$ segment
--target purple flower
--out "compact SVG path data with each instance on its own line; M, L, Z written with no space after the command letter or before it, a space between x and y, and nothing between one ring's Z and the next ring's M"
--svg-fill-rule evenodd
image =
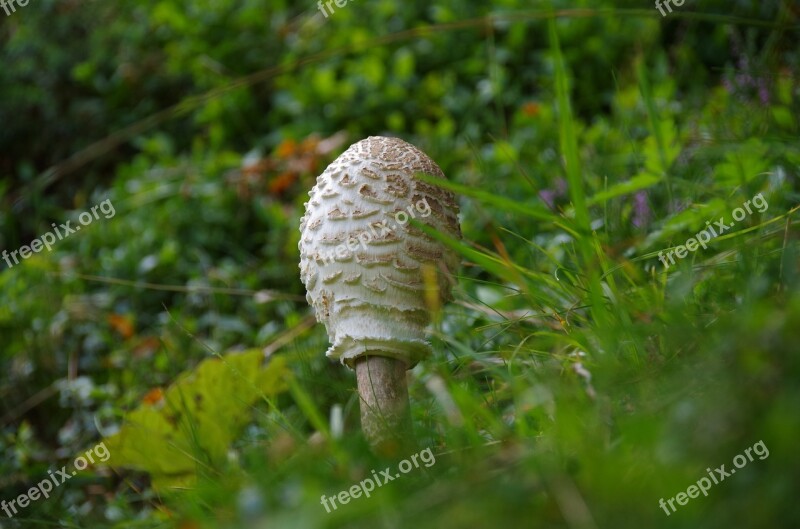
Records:
M635 227L639 228L648 224L651 217L651 212L646 191L639 191L634 196L634 212L632 222Z
M556 191L549 189L544 189L539 192L538 195L541 200L544 201L549 208L553 209L554 207L556 196Z
M567 191L568 187L567 181L563 178L558 178L555 183L556 190L559 196L566 196Z
M539 198L546 203L549 208L554 209L556 201L559 198L565 197L568 187L566 180L562 178L558 178L554 184L555 189L543 189L538 194Z
M735 89L732 83L728 77L725 77L722 82L725 89L728 93L733 94L735 90Z
M738 62L739 68L741 70L745 71L749 69L748 67L749 65L749 61L748 57L744 54L740 54Z
M670 205L670 211L674 213L678 213L685 210L688 206L688 202L678 199L674 199Z
M757 79L748 73L749 74L741 74L737 76L737 81L741 87L751 87L756 85Z
M728 71L722 80L722 83L726 91L744 101L746 101L756 96L762 105L768 105L770 101L770 92L768 84L768 79L757 74L747 55L739 51L739 46L734 41L733 52L739 56L735 66L732 71Z
M758 90L759 98L761 102L764 106L768 105L770 101L770 92L765 78L760 78L758 84L759 86Z

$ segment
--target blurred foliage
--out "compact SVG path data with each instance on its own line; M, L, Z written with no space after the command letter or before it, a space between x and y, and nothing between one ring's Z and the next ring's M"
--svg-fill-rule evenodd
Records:
M553 23L545 2L455 0L445 3L352 0L325 19L314 5L262 0L126 1L39 0L0 20L0 247L10 252L109 198L117 211L0 274L0 500L12 499L103 437L111 439L112 468L92 467L0 527L34 527L52 522L78 527L629 527L794 527L800 524L796 480L800 365L795 354L800 317L797 218L800 166L799 11L791 1L689 1L664 18L646 1L552 1ZM435 356L412 371L409 380L419 446L433 448L437 461L329 514L319 503L391 464L370 455L358 430L358 402L352 374L323 358L328 336L313 321L298 277L297 224L314 177L351 142L376 134L402 136L438 161L461 200L463 243L448 241L465 257L456 297L434 329ZM671 497L761 439L771 452L667 518L657 500ZM770 205L666 271L657 258L759 193Z

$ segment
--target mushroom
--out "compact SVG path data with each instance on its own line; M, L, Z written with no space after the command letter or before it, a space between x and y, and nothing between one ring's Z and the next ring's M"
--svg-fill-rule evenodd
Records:
M325 325L331 344L326 355L355 370L360 398L362 428L371 445L381 451L393 452L406 444L411 432L406 372L431 353L431 345L424 339L433 311L450 298L453 275L459 263L456 253L409 223L412 217L439 232L461 239L458 208L452 192L417 179L418 172L444 179L442 171L427 155L403 140L387 137L370 137L352 145L325 169L310 192L300 227L300 269L309 304L313 307L317 320Z

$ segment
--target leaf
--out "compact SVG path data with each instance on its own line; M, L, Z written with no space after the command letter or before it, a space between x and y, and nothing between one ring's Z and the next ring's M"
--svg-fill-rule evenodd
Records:
M123 338L128 339L132 337L134 333L134 329L133 318L129 315L125 316L116 314L112 314L108 316L108 322Z
M415 177L424 182L452 191L457 194L471 197L504 211L523 215L547 222L552 222L569 233L576 234L574 230L563 222L568 220L558 216L538 205L521 203L480 189L474 186L468 186L440 178L427 175L419 172Z
M652 174L643 173L638 175L627 181L616 184L607 189L596 194L587 201L590 206L604 203L612 198L633 193L651 187L661 181L662 177Z
M643 243L641 247L648 247L657 243L666 244L672 237L687 238L706 227L706 222L714 222L722 216L728 208L724 200L718 198L710 200L704 204L699 204L677 213L665 221L661 227L652 231Z
M534 102L526 102L522 107L522 112L525 116L530 117L537 117L541 111L541 107L538 103Z
M681 150L679 143L675 123L670 119L659 119L652 125L656 130L655 136L649 136L644 142L645 168L647 172L657 175L663 175L668 174L673 164L680 154Z
M203 361L194 371L183 375L162 394L159 390L151 391L145 398L143 404L129 414L119 432L105 440L111 455L109 465L145 471L152 475L154 488L162 488L193 483L198 471L217 465L224 461L229 446L250 415L250 407L262 396L270 396L285 391L290 373L283 356L274 357L266 367L262 367L263 355L262 350L249 350Z
M768 170L770 163L768 155L769 147L758 139L752 138L739 144L735 148L726 153L725 160L717 165L714 172L716 180L722 185L729 187L743 186L762 175Z
M164 398L164 394L163 389L159 388L154 388L145 395L142 400L145 404L154 405L158 404L162 402Z
M287 191L296 180L298 175L293 172L283 172L271 180L268 185L269 192L274 195L279 195Z
M289 138L289 139L284 140L278 145L276 149L275 156L280 159L285 159L295 155L298 150L298 146L297 142L293 139Z
M516 276L520 273L530 275L532 274L525 269L508 262L503 261L502 258L492 254L482 252L472 248L462 241L439 231L417 220L411 219L410 224L419 229L429 236L451 248L480 267L500 278L505 278L512 274Z

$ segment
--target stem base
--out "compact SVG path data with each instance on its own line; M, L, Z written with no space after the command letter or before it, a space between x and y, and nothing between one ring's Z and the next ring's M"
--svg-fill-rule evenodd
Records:
M357 359L355 367L360 402L362 431L376 453L387 456L399 455L413 444L405 363L396 359L377 356L368 356Z

